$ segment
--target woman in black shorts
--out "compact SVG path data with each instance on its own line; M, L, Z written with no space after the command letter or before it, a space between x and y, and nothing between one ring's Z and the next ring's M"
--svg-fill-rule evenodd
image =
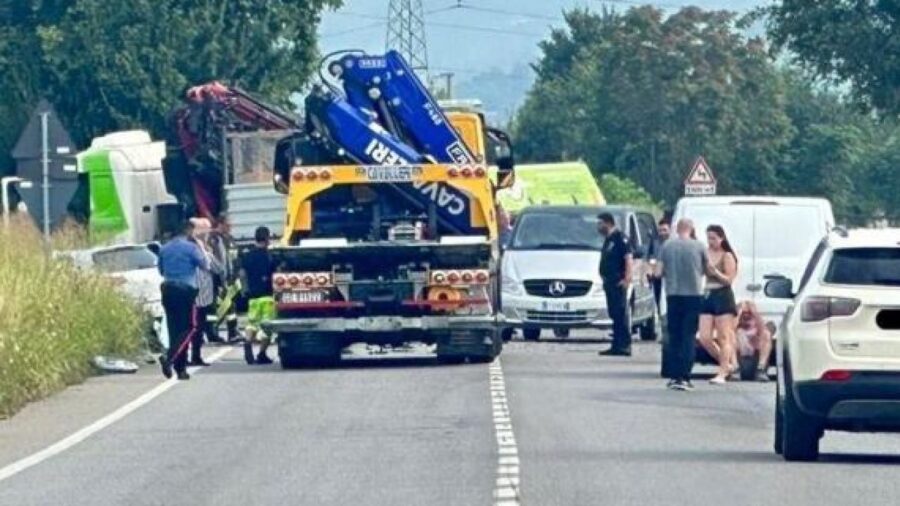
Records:
M735 367L735 320L737 313L735 298L731 285L737 275L738 263L737 257L727 238L724 229L718 225L710 225L707 229L708 255L708 263L706 279L706 291L701 312L699 330L699 338L701 345L719 362L719 371L710 383L720 385L725 383Z

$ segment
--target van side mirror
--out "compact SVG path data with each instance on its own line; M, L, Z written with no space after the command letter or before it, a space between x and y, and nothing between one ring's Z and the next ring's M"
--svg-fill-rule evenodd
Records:
M793 291L793 283L791 279L784 277L770 277L765 286L764 292L767 297L777 299L793 299L795 295Z

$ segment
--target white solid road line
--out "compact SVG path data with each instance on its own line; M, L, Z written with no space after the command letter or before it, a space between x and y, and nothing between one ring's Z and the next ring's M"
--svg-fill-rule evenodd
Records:
M162 383L133 400L100 419L57 442L29 456L12 463L0 469L0 482L36 465L73 447L91 436L115 423L159 396L179 383L177 379L173 378ZM211 363L217 361L232 351L231 346L217 351L208 359ZM191 367L188 372L195 373L201 367Z
M493 414L493 419L498 447L498 459L497 478L493 496L495 506L520 506L520 462L506 394L504 375L499 357L489 366L490 386Z

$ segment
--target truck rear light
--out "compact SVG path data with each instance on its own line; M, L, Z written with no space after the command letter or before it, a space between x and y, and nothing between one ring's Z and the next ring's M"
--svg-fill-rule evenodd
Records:
M439 272L434 272L432 275L432 279L433 283L438 284L444 284L447 280L447 275L443 272L437 271Z
M309 171L305 173L305 178L310 181L315 181L319 178L319 174L315 171Z
M323 274L319 274L316 279L316 281L318 285L323 286L330 285L330 277L327 275Z
M287 281L286 276L280 275L276 275L273 279L273 283L275 287L279 289L284 287L286 285Z
M307 286L311 286L313 285L315 281L315 277L311 274L305 274L303 277L303 284Z
M470 271L466 271L462 273L461 278L464 283L471 283L474 279L475 278L474 274Z
M455 284L459 282L461 278L459 273L455 271L451 271L447 276L447 279L450 284Z
M295 287L299 285L300 283L300 277L297 275L290 275L288 279L288 283L289 283L291 287Z
M465 167L461 170L460 174L461 172L462 177L467 178L471 178L473 174L473 170L469 167Z
M291 176L293 181L298 182L303 181L304 177L303 171L301 170L296 170L296 169L292 172L292 176Z
M483 178L487 176L486 170L482 167L477 167L474 171L474 176L477 178Z
M329 181L332 177L332 175L330 170L324 169L319 174L319 178L324 181Z
M455 168L450 168L448 171L448 176L451 178L455 178L459 177L459 170Z
M862 303L858 300L849 298L825 297L814 296L806 299L803 303L801 310L801 320L804 322L818 322L834 317L844 317L853 315Z
M489 273L486 271L478 271L476 275L476 281L480 283L484 284L488 282L490 278Z
M845 370L828 370L822 374L820 379L823 381L833 381L840 382L847 381L851 379L852 375L851 371Z

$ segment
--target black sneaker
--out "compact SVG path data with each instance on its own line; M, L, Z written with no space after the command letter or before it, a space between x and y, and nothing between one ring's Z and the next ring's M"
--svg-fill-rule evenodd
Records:
M188 363L192 366L208 367L212 364L206 362L201 358L198 357L193 359Z
M161 369L163 375L168 379L172 378L173 372L171 364L165 354L159 355L159 361Z
M260 365L265 365L272 364L273 362L268 356L267 354L260 352L256 358L256 363Z
M244 356L245 360L248 365L253 365L255 362L255 358L253 352L253 347L251 342L245 341L243 346L244 350Z
M598 355L603 356L614 356L631 357L631 350L622 350L611 348L610 349L603 351L598 352Z
M669 388L673 390L680 391L686 391L687 389L685 382L682 380L674 380Z
M183 370L177 372L177 376L178 380L184 381L186 380L190 380L191 376L189 375L187 371Z

